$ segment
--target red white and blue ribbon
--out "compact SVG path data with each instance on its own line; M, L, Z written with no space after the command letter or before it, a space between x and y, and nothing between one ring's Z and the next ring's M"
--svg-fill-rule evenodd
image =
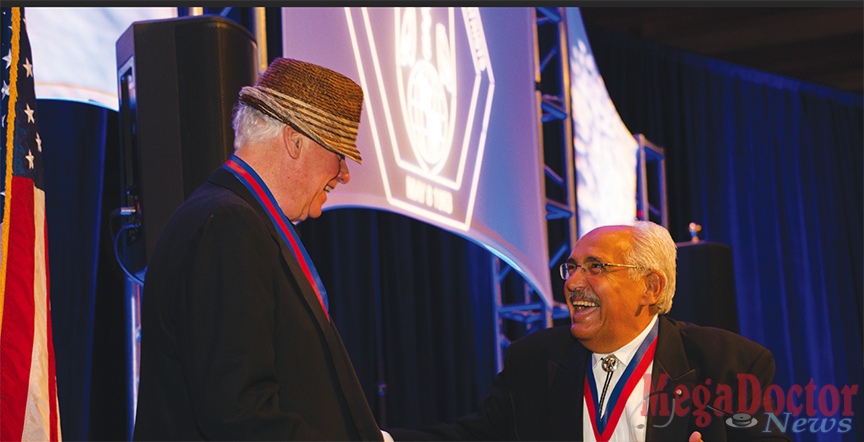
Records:
M592 371L586 371L586 379L584 389L584 395L596 442L609 441L626 406L627 400L644 375L653 360L654 356L659 325L659 321L655 321L654 325L640 346L610 394L606 409L611 411L601 415L598 400L593 393L598 389Z
M233 154L222 167L232 173L256 198L265 209L274 225L284 241L289 245L303 272L315 292L329 322L330 321L328 310L328 300L326 292L319 275L305 248L290 223L273 196L269 189L257 173L251 167Z

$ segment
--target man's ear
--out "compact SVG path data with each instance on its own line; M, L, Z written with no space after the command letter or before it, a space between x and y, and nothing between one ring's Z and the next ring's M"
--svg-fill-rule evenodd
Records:
M665 275L661 272L657 270L652 270L646 277L645 290L642 301L642 305L655 305L659 301L667 282Z
M302 134L295 130L289 125L285 125L281 134L285 147L289 156L293 159L297 159L299 158L302 145Z

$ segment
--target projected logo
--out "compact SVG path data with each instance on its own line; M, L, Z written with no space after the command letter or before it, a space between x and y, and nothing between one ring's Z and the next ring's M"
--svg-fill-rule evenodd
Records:
M494 81L481 18L478 8L393 8L345 9L362 88L367 92L365 103L388 202L417 216L463 230L470 227L494 90Z

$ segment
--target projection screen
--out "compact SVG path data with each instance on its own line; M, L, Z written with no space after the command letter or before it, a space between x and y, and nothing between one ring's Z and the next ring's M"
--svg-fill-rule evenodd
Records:
M549 302L552 298L546 230L543 167L539 144L539 113L535 88L534 8L381 8L283 8L283 56L310 62L341 72L359 84L366 91L358 142L364 164L350 164L351 182L332 191L326 209L353 207L386 210L421 220L469 239L487 248L514 268Z
M116 41L133 22L177 17L177 9L168 7L150 8L121 7L103 8L92 8L76 7L66 8L52 7L48 8L26 7L27 28L34 60L38 73L35 78L35 94L40 99L60 99L87 102L118 111L117 82L115 47Z

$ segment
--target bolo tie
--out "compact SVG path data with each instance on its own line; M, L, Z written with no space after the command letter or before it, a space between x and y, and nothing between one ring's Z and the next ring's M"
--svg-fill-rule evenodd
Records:
M602 365L602 369L607 372L606 378L601 395L600 399L599 404L600 415L602 416L604 413L603 403L611 380L612 375L614 371L617 367L619 360L614 354L608 356L601 359Z

